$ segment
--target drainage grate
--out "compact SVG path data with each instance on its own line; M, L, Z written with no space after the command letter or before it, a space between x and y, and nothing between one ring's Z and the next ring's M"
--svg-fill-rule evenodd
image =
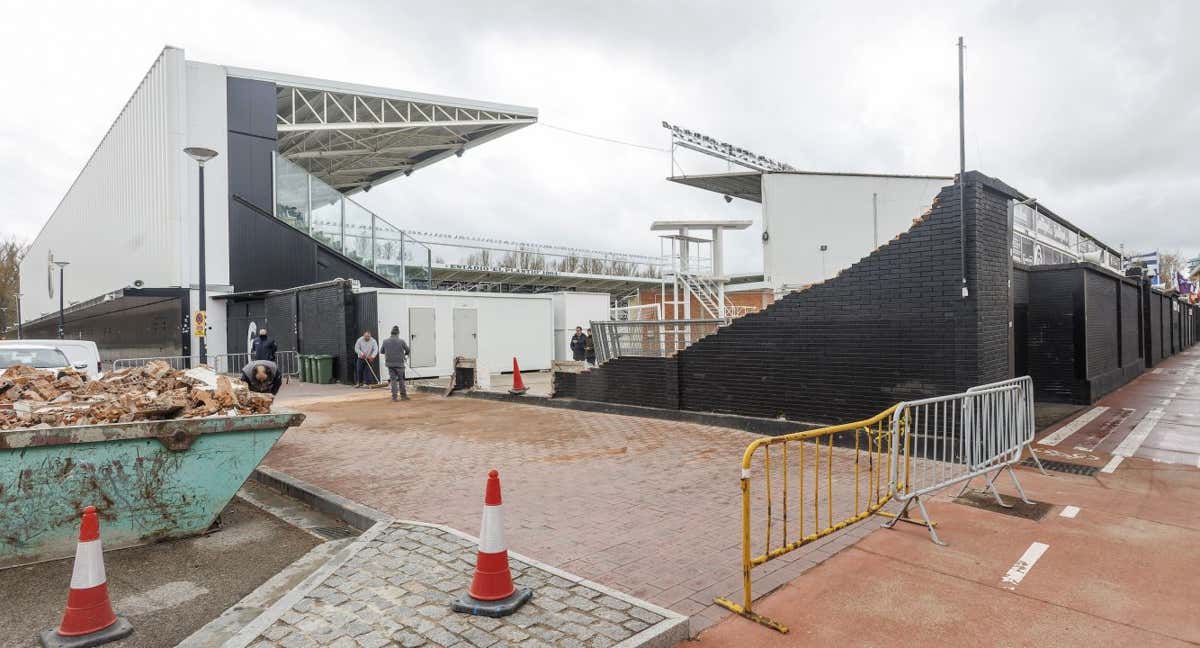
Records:
M334 540L354 537L359 536L361 532L354 528L347 526L339 526L337 527L317 527L309 528L308 530L328 540Z
M1041 464L1048 470L1084 476L1094 476L1098 469L1097 467L1070 463L1046 460L1042 459ZM1020 465L1036 468L1036 463L1031 459L1025 459Z

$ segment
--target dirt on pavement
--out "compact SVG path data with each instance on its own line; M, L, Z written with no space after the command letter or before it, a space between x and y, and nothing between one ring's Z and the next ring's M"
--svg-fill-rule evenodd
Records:
M110 644L116 648L161 648L174 645L242 599L268 579L321 542L317 538L287 524L236 498L221 514L222 529L205 536L105 552L107 580L115 611L130 620L136 631L127 639ZM65 559L0 570L0 599L0 648L27 648L38 645L36 635L44 629L56 627L61 620L71 577L73 559Z

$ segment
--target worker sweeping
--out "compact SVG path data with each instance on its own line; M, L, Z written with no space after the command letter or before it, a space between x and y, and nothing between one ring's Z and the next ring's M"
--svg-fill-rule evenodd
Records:
M282 377L276 364L268 360L253 360L242 369L241 380L249 386L250 390L255 392L277 394L282 384Z
M397 399L398 392L402 400L410 400L406 390L405 377L405 360L410 354L410 348L406 341L401 338L398 326L392 326L390 337L383 342L382 353L385 357L385 362L389 375L389 383L391 390L391 397L394 403Z
M354 350L357 357L355 376L355 387L359 388L367 385L368 375L375 378L378 383L378 377L374 375L374 370L372 364L379 353L379 346L377 341L373 339L369 330L363 333L361 337L356 340Z

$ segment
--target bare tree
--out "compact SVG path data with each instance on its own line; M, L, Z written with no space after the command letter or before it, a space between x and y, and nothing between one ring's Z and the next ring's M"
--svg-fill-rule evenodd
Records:
M1183 272L1185 266L1182 254L1179 250L1167 252L1160 252L1158 265L1159 273L1164 289L1169 290L1176 288L1176 274Z
M6 330L10 327L15 327L18 309L17 304L17 295L19 291L19 281L20 263L23 257L28 250L28 245L12 236L11 238L0 241L0 310L0 328L0 338L7 338Z

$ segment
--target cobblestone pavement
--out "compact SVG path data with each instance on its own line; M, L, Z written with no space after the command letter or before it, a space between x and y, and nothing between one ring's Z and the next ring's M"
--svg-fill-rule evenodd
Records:
M498 619L451 612L450 603L465 591L474 571L475 542L440 528L403 522L381 523L380 533L356 543L348 560L329 575L306 584L312 588L288 608L251 644L252 648L301 648L323 646L338 648L381 648L385 646L465 648L550 647L669 646L688 635L684 618L556 571L513 558L509 560L517 586L533 588L535 597L515 614Z
M344 389L354 399L306 403L298 407L310 416L302 427L290 429L265 460L265 465L396 517L436 523L476 533L486 472L493 467L501 473L510 549L691 617L692 632L698 632L728 613L711 602L716 595L741 599L740 462L746 445L758 435L704 425L416 393L410 402L392 404L381 391L370 395ZM755 568L755 595L770 592L879 527L870 519ZM853 498L853 450L835 449L834 489ZM835 517L844 510L840 500L835 505ZM776 528L773 543L783 536Z

